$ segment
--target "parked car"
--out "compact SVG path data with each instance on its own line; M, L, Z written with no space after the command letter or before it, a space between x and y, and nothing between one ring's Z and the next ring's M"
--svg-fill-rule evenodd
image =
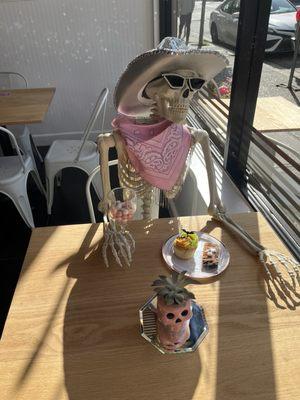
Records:
M282 52L293 51L294 47L292 39L295 35L296 19L296 8L289 0L272 0L267 39L266 46L266 52L270 53L277 52ZM228 45L235 47L236 43L240 5L240 0L225 0L215 10L211 12L210 19L210 29L212 41L214 43L223 42Z

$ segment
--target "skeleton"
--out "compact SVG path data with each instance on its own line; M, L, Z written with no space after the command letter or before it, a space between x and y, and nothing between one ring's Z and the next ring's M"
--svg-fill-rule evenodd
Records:
M275 274L282 285L288 284L284 279L280 268L284 269L289 275L295 287L295 279L299 279L299 265L296 261L277 252L268 250L251 237L247 232L233 221L226 213L217 192L216 181L208 134L206 131L188 127L192 138L190 155L192 154L192 150L197 143L201 145L203 152L207 170L210 194L210 201L207 212L215 219L221 222L232 232L242 238L252 252L258 256L265 269L267 276L271 279ZM135 190L140 197L144 219L157 217L158 205L152 200L157 194L157 190L141 178L130 162L124 145L119 133L115 131L100 136L98 144L101 160L101 170L104 196L102 204L103 211L107 200L107 195L110 190L110 184L108 166L108 149L116 146L118 157L118 172L121 186L129 187ZM179 69L171 73L185 78L184 86L179 89L172 88L163 75L149 82L143 90L143 101L151 106L151 115L142 122L151 124L155 122L157 118L164 118L178 124L183 124L188 112L190 101L195 92L189 83L189 78L197 78L196 71ZM115 233L111 233L112 227L106 226L104 253L108 242L114 251L122 255L123 250L119 240L115 240ZM187 164L178 181L172 190L164 193L167 198L173 198L178 192L182 186L188 165ZM127 254L130 252L131 240L125 245ZM105 253L103 258L107 261ZM118 246L120 251L116 250Z

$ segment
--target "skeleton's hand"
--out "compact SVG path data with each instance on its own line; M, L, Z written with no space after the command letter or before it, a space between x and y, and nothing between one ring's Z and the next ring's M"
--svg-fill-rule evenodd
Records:
M117 263L123 268L123 261L128 266L130 266L132 259L132 254L135 248L135 242L132 236L128 231L118 228L116 224L112 221L105 225L104 236L104 242L102 248L102 253L104 260L106 266L109 267L109 264L107 256L107 249L109 245L113 255Z

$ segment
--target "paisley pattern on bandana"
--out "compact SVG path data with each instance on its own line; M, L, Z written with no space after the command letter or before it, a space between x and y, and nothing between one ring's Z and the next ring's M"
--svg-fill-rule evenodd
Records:
M150 125L136 124L134 120L124 116L119 116L112 121L112 126L117 129L124 141L128 156L133 166L143 179L155 187L164 190L171 190L181 175L186 163L186 161L191 145L191 136L187 128L181 125L175 124L167 120L163 120L155 124Z

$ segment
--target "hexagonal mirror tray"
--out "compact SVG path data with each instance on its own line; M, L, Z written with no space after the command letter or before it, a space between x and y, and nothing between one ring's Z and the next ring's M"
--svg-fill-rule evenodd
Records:
M191 334L189 339L182 348L173 351L165 350L157 340L156 315L157 295L155 295L150 299L141 307L139 311L141 335L157 349L163 354L178 353L186 353L195 351L196 349L208 333L208 325L206 321L203 308L195 302L192 303L193 316L190 321L190 330Z

